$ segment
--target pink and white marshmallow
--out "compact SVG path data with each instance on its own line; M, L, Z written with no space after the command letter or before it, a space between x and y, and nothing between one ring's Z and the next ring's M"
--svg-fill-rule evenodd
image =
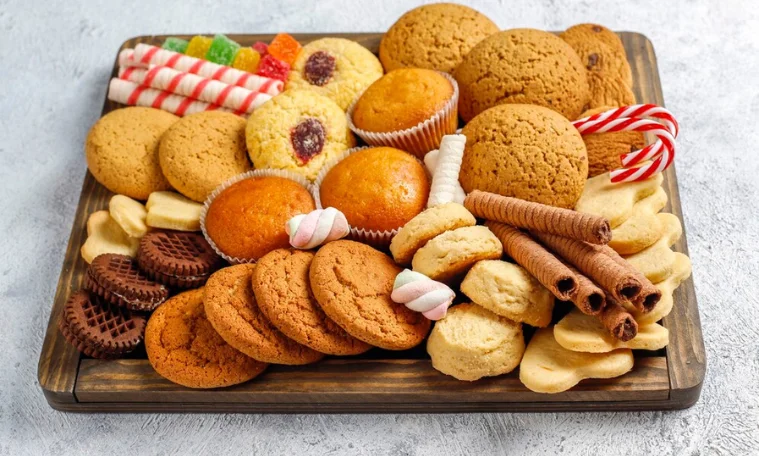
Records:
M350 227L344 214L335 208L329 207L325 209L318 209L306 214L299 214L289 220L286 224L285 229L290 238L290 243L292 247L305 250L311 249L328 242L343 238L350 233Z
M411 310L422 313L426 318L436 321L445 317L448 309L455 297L455 292L445 284L431 279L425 275L405 268L395 279L391 299L397 303L403 304Z

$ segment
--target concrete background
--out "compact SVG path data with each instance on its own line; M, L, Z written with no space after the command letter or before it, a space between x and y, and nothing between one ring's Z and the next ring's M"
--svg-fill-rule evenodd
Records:
M759 454L759 198L759 132L759 13L751 1L697 0L622 2L534 0L530 1L470 2L504 28L525 27L558 30L580 22L599 22L614 29L638 31L648 35L656 46L666 102L683 125L677 166L708 357L708 373L701 400L690 410L668 413L279 416L241 415L85 415L57 413L48 407L36 383L37 361L85 167L82 146L88 129L98 118L116 49L129 36L160 33L382 31L417 1L323 0L319 2L202 0L150 2L0 0L0 217L0 339L0 455L245 453L250 454L579 454L734 455Z

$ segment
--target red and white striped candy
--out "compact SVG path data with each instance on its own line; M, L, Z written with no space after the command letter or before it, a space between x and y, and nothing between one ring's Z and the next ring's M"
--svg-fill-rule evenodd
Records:
M205 78L194 74L183 72L164 66L151 65L148 69L137 67L120 67L119 72L119 78L131 81L141 85L146 86L203 101L216 105L223 106L233 110L238 114L249 114L265 102L271 99L271 95L246 89L242 87L230 85L219 81Z
M109 84L108 99L115 102L133 106L139 106L150 107L167 111L180 116L192 114L197 112L217 110L228 112L234 112L229 109L190 98L151 88L118 78L113 78Z

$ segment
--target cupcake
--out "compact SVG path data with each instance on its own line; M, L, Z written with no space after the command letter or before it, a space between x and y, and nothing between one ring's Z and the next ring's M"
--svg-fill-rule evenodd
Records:
M286 223L291 217L314 210L316 205L311 194L302 182L276 175L268 175L264 172L256 171L223 184L209 196L204 213L201 217L203 232L209 242L226 260L233 263L252 262L273 250L289 247L289 238L285 230Z
M355 41L341 38L324 38L306 44L298 55L289 74L287 89L308 89L332 99L344 112L356 98L372 83L381 77L384 72L382 66L376 56L367 49Z
M451 73L473 47L483 39L499 31L498 26L486 16L467 6L448 3L438 3L418 7L407 12L393 24L383 37L379 49L379 57L386 71L406 67L431 69Z
M320 185L318 193L322 207L333 207L343 212L352 228L351 233L354 239L368 241L375 244L388 244L396 231L424 209L429 195L430 183L424 167L417 159L401 150L388 147L374 147L356 150L323 172L317 181Z
M310 180L314 179L324 164L331 159L340 155L355 145L355 140L348 127L344 111L331 99L310 90L287 90L265 103L250 115L245 131L248 154L256 169L270 168L291 171Z
M390 146L412 153L421 159L428 151L438 148L442 136L456 132L457 123L458 87L454 79L447 74L425 69L398 69L387 74L369 86L348 112L351 129L369 144L377 146Z

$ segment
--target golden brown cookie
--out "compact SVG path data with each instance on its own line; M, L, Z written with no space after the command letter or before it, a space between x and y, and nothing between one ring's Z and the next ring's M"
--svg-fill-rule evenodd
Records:
M293 365L307 364L320 360L324 355L298 343L286 337L268 320L258 307L252 287L252 276L256 266L252 264L241 264L219 270L211 276L206 284L204 302L209 321L225 341L248 356L263 362Z
M97 181L114 193L121 194L140 200L146 200L151 192L171 189L170 185L162 173L159 164L158 152L159 142L162 136L179 118L172 114L158 109L139 107L128 107L112 111L101 118L90 130L85 145L85 151L88 168Z
M411 348L422 342L430 329L430 321L421 314L410 310L403 305L393 302L390 297L395 278L401 270L390 257L366 245L357 242L341 240L326 244L315 255L309 273L311 286L315 297L327 315L351 335L367 343L389 350L403 350Z
M380 59L387 72L402 67L424 68L447 72L452 72L475 45L485 38L500 31L498 26L483 14L467 6L449 3L436 3L418 7L407 12L393 24L384 36L380 44L379 53Z
M145 345L149 361L158 374L175 383L191 388L213 388L229 386L248 381L263 372L267 365L244 355L226 343L213 328L206 317L203 302L203 288L182 293L168 300L154 312L148 322L145 337Z
M579 56L565 41L550 33L531 29L514 29L495 34L483 40L471 50L454 72L460 91L459 112L464 120L468 122L478 114L494 106L506 103L533 104L553 109L570 119L576 119L590 100L588 74Z
M205 111L186 116L174 124L162 138L159 149L159 158L162 171L172 186L185 196L201 203L219 185L231 177L249 170L251 166L248 160L245 142L245 134L246 120L231 113L216 111Z
M581 136L568 120L552 110L538 106L506 104L485 111L465 126L462 133L468 137L460 171L460 182L465 191L481 190L563 208L572 208L580 196L587 178L588 165L585 147Z
M326 315L314 297L309 282L309 271L314 255L311 251L279 249L268 253L258 261L252 277L253 288L259 308L272 323L287 336L304 345L322 353L334 355L353 355L363 353L370 349L370 345L352 337Z
M412 261L412 269L435 280L449 283L461 280L468 270L478 261L492 259L500 259L503 252L503 247L499 239L485 226L470 226L447 231L431 240L423 247L416 252Z
M645 147L645 139L642 132L630 131L622 131L620 132L598 133L587 135L582 137L586 147L588 159L588 177L592 177L620 167L622 166L620 156ZM590 109L582 113L578 118L583 118L598 114L614 108L610 106L601 106L601 107Z

